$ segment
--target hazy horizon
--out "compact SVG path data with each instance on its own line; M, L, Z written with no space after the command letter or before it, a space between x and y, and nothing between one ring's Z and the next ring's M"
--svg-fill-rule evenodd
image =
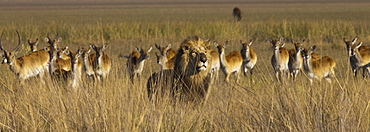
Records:
M357 2L361 1L364 2L368 2L364 0L322 0L318 1L306 0L232 0L228 1L222 0L189 0L185 1L179 0L154 0L156 1L150 0L2 0L0 3L24 3L26 4L30 3L34 3L36 4L41 2L48 3L67 3L71 2L82 3L91 2L95 3L95 2L99 3L103 3L107 2L107 3L111 2L124 3L140 3L144 2L153 3L158 3L169 2L169 3L178 2L218 2L222 3L227 2L227 3L238 2L247 2L245 3L252 2L275 2L273 3L280 2Z

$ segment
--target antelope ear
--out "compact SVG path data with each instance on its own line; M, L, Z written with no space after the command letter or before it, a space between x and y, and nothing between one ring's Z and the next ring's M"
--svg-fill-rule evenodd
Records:
M48 42L51 40L49 38L45 38L45 41Z
M160 50L161 50L160 46L155 43L155 47Z
M285 45L285 43L281 44L281 47L284 47Z
M251 45L253 42L253 40L251 39L249 44L247 45L250 46L251 46Z
M243 42L244 41L240 40L240 43L243 44Z
M284 41L284 37L280 37L280 42Z
M152 47L150 47L147 52L150 52L152 49Z
M215 40L214 43L213 43L216 48L217 48L218 44Z
M101 50L103 51L108 47L108 43L105 43L102 48Z
M90 44L90 48L95 50L96 46L94 44Z
M305 41L305 39L303 39L301 43L301 46Z
M81 56L82 52L79 50L77 54L76 53L75 58L79 58Z
M358 44L357 45L355 48L357 48L357 49L362 46L363 42L361 42Z
M59 37L56 42L60 43L58 42L62 41L62 39L63 38Z
M141 49L136 46L135 49L135 51L136 49L139 53Z
M78 48L78 54L83 54L84 52L84 48L80 48L79 50Z
M352 46L357 40L357 38L354 38L352 41Z
M70 54L69 50L66 50L65 52L68 56Z
M316 45L310 47L310 51L314 51L316 49Z
M205 42L210 43L211 39L210 40L209 38L205 40Z
M168 44L165 50L166 51L167 51L171 48L171 44Z
M90 53L91 49L90 47L85 53L88 54Z
M44 47L45 52L46 51L50 51L50 48L48 47Z

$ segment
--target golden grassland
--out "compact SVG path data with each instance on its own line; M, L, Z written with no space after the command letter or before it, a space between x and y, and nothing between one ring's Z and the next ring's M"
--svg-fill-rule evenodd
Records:
M346 51L342 38L352 39L357 36L365 45L370 46L370 8L370 2L299 2L295 1L275 2L253 2L233 2L156 3L72 4L15 4L11 6L0 6L0 30L4 32L1 37L4 48L9 50L15 47L17 42L15 30L20 31L23 46L18 54L19 56L27 54L26 39L45 38L48 33L53 37L57 34L63 38L60 47L68 46L74 50L81 46L86 48L91 43L99 44L110 43L106 52L113 60L112 71L104 85L94 86L85 79L77 92L73 92L63 81L56 81L57 86L52 83L41 84L34 78L29 79L24 87L19 86L17 79L5 64L1 65L0 88L0 130L9 131L370 131L370 93L369 80L360 76L356 79L352 76ZM159 65L155 63L154 48L143 72L141 82L130 84L126 70L125 59L119 58L119 54L128 55L136 46L148 48L156 43L162 45L171 43L176 49L187 36L193 35L208 38L221 43L227 40L231 42L226 51L240 50L239 40L254 40L253 46L259 58L252 78L240 75L238 82L228 84L221 80L212 84L208 99L202 104L171 103L171 99L166 98L156 105L148 101L146 89L146 79L154 72L159 70ZM307 39L304 47L318 45L318 54L331 56L337 61L336 74L331 85L325 81L311 85L305 75L300 74L296 82L285 80L284 84L277 83L270 62L272 51L268 39L281 37L297 40ZM236 5L243 10L242 22L235 22L230 14ZM294 48L290 43L286 42L286 48ZM44 42L40 42L39 48L48 45ZM233 75L230 81L236 80Z

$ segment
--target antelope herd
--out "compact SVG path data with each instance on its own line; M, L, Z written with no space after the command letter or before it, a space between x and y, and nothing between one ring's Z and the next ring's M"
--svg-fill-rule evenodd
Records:
M59 48L59 42L62 40L59 36L52 40L48 35L45 40L50 45L37 51L37 46L39 42L38 38L33 43L29 38L28 43L31 49L30 53L26 55L20 57L16 57L15 53L18 52L19 48L21 45L21 39L19 34L17 30L18 38L18 44L15 49L11 51L7 51L3 46L0 39L0 50L4 51L0 55L4 58L2 62L4 64L8 64L11 71L15 73L18 77L20 84L24 85L26 79L32 77L39 76L40 82L45 83L46 76L54 79L58 79L67 80L69 86L75 88L79 86L82 80L83 74L85 70L86 75L94 77L94 79L97 78L97 81L102 81L105 79L111 68L111 61L107 54L104 53L104 49L108 46L105 43L102 47L98 47L93 44L90 45L90 49L86 51L82 48L79 48L76 53L69 49L68 46L63 48ZM88 54L92 48L96 53L92 54ZM85 57L80 60L81 56Z
M330 78L335 76L334 68L336 67L336 61L329 56L322 57L314 52L317 46L311 46L308 50L303 47L305 40L298 42L291 39L294 48L289 50L284 47L285 46L284 37L280 37L279 39L269 39L273 49L271 60L271 65L275 72L276 79L279 83L285 78L290 78L294 81L296 80L297 76L300 72L304 73L311 83L312 84L314 78L320 82L324 78L327 82L332 83ZM253 75L253 69L257 62L257 55L251 46L254 40L247 42L240 40L241 47L240 53L236 51L232 51L227 55L225 55L225 49L229 42L227 41L221 45L214 41L218 53L211 49L209 51L212 57L212 69L210 74L217 75L219 67L225 75L225 81L229 83L230 74L234 73L237 81L238 75L241 69L246 77L249 69L250 74ZM363 68L365 73L362 75L367 77L370 73L370 48L362 45L362 42L356 45L355 43L357 38L353 39L352 41L348 41L344 38L343 40L347 46L348 54L350 62L354 75L356 76L359 69ZM171 53L166 52L169 48L170 45L166 47L159 47L156 43L155 45L161 54L157 54L157 63L162 66L161 70L172 69L162 65L173 65L173 58L162 59L168 54L172 55L176 54L171 48Z
M28 39L28 43L31 50L28 54L17 58L15 54L18 51L21 44L21 40L18 31L18 45L11 51L6 50L3 46L0 39L0 50L4 51L0 55L4 58L2 64L8 64L11 71L16 74L22 86L27 78L38 76L41 82L45 84L45 79L49 74L51 78L63 79L68 80L70 87L78 87L82 81L82 77L85 76L91 81L100 82L106 80L111 68L112 62L108 55L104 52L108 45L107 42L100 47L90 43L89 49L79 48L75 53L67 47L59 48L59 43L62 39L59 37L52 39L49 36L45 39L49 46L39 49L36 48L39 42L38 38L34 41ZM336 65L336 61L328 56L321 57L314 52L317 46L311 46L308 50L303 47L305 40L299 41L290 40L294 47L291 51L285 48L284 37L277 39L269 39L273 49L271 60L271 65L275 72L276 79L279 83L285 78L292 78L294 82L300 72L304 73L312 84L314 78L320 81L324 79L331 83L330 77L335 76L334 69ZM226 55L225 49L230 41L226 41L222 44L218 44L215 40L214 44L218 52L211 48L205 53L210 55L212 59L208 62L211 68L210 73L213 79L217 79L219 70L225 74L225 81L229 82L230 75L234 73L237 81L240 69L246 77L248 70L253 75L253 69L257 62L257 55L251 46L254 40L247 41L247 42L240 40L241 48L240 52L233 51ZM365 77L370 74L370 48L360 43L356 44L357 37L350 41L342 38L347 48L349 60L354 76L357 76L358 70L363 68ZM158 80L170 73L174 68L177 51L173 49L171 44L162 47L156 43L155 46L159 50L155 54L157 58L157 62L161 67L160 72L155 72L148 80L148 89L158 84ZM138 47L127 56L127 60L126 64L131 82L134 83L136 78L140 79L141 72L145 69L144 62L149 58L152 47L145 49ZM90 54L93 49L96 52ZM211 43L209 39L206 43Z

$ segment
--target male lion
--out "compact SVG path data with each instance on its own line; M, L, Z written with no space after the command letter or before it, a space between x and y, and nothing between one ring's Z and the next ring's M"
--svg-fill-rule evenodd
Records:
M197 36L193 36L185 39L182 43L176 54L174 70L175 74L172 86L175 90L173 94L181 100L194 101L201 99L205 99L205 97L211 84L211 61L212 61L210 53L210 43L203 40Z

